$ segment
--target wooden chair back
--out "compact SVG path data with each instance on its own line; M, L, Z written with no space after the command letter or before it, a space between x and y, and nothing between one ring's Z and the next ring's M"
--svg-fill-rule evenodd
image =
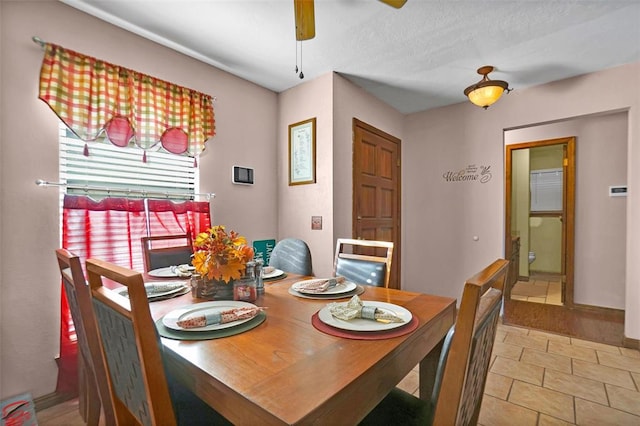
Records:
M145 272L156 269L171 266L175 266L183 264L190 264L193 251L192 239L190 233L184 234L156 236L145 237L141 238L142 249L144 262Z
M286 238L279 241L274 248L271 253L269 261L269 265L286 272L309 276L313 275L311 252L307 244L302 240L294 238Z
M176 419L161 354L159 337L151 316L142 275L138 272L127 269L104 261L89 259L86 263L93 305L99 331L102 353L107 362L107 374L111 387L118 424L127 425L176 425ZM103 286L103 277L127 287L129 299Z
M508 260L499 259L465 282L464 288L453 335L445 360L440 389L434 392L435 406L433 425L468 425L477 423L500 311L503 291L508 272Z
M78 347L79 406L84 421L91 426L99 424L101 409L103 410L106 424L115 424L115 419L104 359L102 355L91 299L89 287L86 282L80 260L78 256L65 249L57 249L56 254L62 282L76 332Z
M347 239L337 238L333 270L334 276L338 275L343 276L349 280L359 284L376 286L381 287L389 287L394 242L366 240Z

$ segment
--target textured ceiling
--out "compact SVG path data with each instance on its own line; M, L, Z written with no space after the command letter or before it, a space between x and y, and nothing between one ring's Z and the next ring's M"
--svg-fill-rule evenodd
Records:
M640 61L640 0L517 0L409 0L399 11L375 0L315 0L316 38L302 42L302 54L295 42L293 0L118 0L60 0L64 3L276 92L280 92L334 70L404 114L465 101L463 89L481 79L475 70L484 64L497 67L489 78L505 80L516 90L624 64ZM295 72L297 61L305 76L302 81Z

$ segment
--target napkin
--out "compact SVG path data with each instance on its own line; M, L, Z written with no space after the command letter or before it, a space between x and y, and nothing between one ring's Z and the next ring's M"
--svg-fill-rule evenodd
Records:
M344 282L345 278L340 276L340 277L321 279L310 280L306 282L299 283L293 288L297 291L301 291L308 293L321 293L326 291L330 288L334 287L340 283Z
M335 317L342 320L351 320L357 318L368 319L383 322L392 322L396 323L405 322L402 318L398 317L395 313L383 310L373 306L366 306L357 295L354 295L347 304L341 303L331 303L328 307L330 313Z
M211 312L204 314L194 315L178 321L175 323L182 328L194 328L207 326L209 325L222 324L245 319L253 318L265 308L260 307L241 307L230 309L225 311Z
M195 268L193 266L186 264L182 264L184 265L180 265L172 267L172 271L179 277L190 277L192 273L192 272Z

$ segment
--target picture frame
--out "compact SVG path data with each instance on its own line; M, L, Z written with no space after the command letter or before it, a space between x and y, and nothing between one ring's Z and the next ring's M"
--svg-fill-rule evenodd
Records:
M289 186L316 183L316 149L315 145L316 137L316 117L289 125Z

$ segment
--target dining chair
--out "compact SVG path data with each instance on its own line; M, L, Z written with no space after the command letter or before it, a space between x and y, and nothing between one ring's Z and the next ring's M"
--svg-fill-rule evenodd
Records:
M103 356L106 360L108 380L111 386L115 412L119 425L193 425L230 424L225 419L166 372L162 353L163 347L151 314L141 273L100 260L88 259L86 265ZM103 286L103 278L127 286L128 298Z
M115 424L115 417L111 400L111 393L108 385L105 366L101 351L91 299L89 287L86 282L79 257L65 249L57 249L56 254L63 285L74 325L77 338L78 348L79 407L83 420L90 426L98 425L102 409L104 416L105 424L110 425Z
M160 268L184 264L191 264L191 259L193 251L192 239L190 233L182 234L144 237L141 238L145 272Z
M390 424L447 426L454 425L473 425L477 424L501 306L503 290L508 272L508 260L498 259L465 282L456 322L445 338L434 380L432 393L429 400L420 399L395 387L366 417L360 425L386 425Z
M286 238L279 241L275 246L270 254L269 265L285 272L293 273L308 276L312 276L313 272L311 254L309 247L303 240L292 238Z
M394 242L337 238L333 270L334 276L344 276L345 278L358 284L368 285L380 287L389 287ZM378 254L384 249L384 254Z

